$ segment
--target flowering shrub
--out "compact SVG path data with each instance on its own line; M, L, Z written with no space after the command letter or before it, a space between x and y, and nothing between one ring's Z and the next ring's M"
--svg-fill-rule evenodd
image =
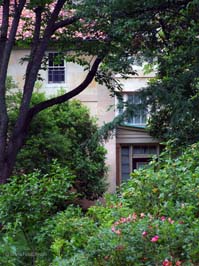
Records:
M80 249L70 253L70 257L66 251L65 251L54 257L53 265L58 266L62 265L103 266L130 266L134 265L139 266L145 265L156 266L188 266L199 265L199 245L198 240L199 236L198 217L199 211L198 206L199 184L199 155L197 151L199 145L195 144L185 152L177 159L172 159L167 156L161 157L159 162L153 163L148 169L135 172L132 176L131 180L124 185L118 198L114 195L106 201L106 206L97 206L90 208L86 215L91 219L88 220L97 226L87 237ZM86 224L84 228L80 227L80 233L86 229ZM56 243L56 236L53 242Z
M97 133L98 128L95 119L90 116L89 110L78 101L74 100L67 103L57 105L40 113L32 122L29 129L29 133L27 137L26 142L17 157L15 169L16 176L22 173L32 173L35 169L39 169L44 174L48 174L50 166L55 158L59 163L63 167L67 166L70 171L76 176L75 181L73 185L81 197L85 197L89 199L95 199L102 195L106 190L107 185L106 176L107 168L105 164L106 151ZM13 102L18 106L21 101L22 94L19 92L9 95L8 102L9 106L10 130L12 130L18 113L16 107ZM32 102L33 105L38 104L39 102L47 100L45 93L33 93ZM13 82L11 77L8 79L10 88Z
M70 202L74 201L77 196L71 189L73 185L75 177L70 172L67 167L63 168L56 162L54 162L49 170L49 174L43 175L38 171L36 171L28 175L14 176L10 182L0 186L0 265L16 266L25 265L37 265L32 263L38 258L45 259L45 265L47 265L50 254L48 252L48 245L46 241L46 237L42 238L42 234L40 232L40 228L46 224L47 219L52 219L52 217L62 210L67 208Z
M161 158L160 163L153 164L151 168L134 173L131 180L122 188L120 195L107 195L105 205L93 206L84 214L79 207L69 206L66 210L57 212L50 208L51 213L47 207L41 212L38 198L33 207L22 192L23 201L27 200L27 208L20 217L20 226L24 220L34 218L31 229L36 251L43 250L43 256L36 256L35 261L36 266L151 266L199 266L199 248L198 185L198 177L199 161L196 149L199 145L194 145L177 159ZM2 236L0 254L5 250L11 255L7 264L18 266L17 257L14 253L19 254L19 249L15 247L17 240L12 238L15 228L8 237L1 229ZM8 210L12 211L13 202L9 201ZM15 215L12 222L13 226L20 227L15 222ZM32 218L32 210L39 210ZM38 184L31 189L32 193L37 189ZM46 219L41 219L47 210ZM0 214L5 220L8 216ZM37 231L32 230L37 224ZM46 203L51 202L51 196ZM31 265L25 260L26 265ZM56 199L60 195L56 193ZM0 262L4 260L3 255Z
M122 193L122 198L126 203L137 211L149 212L154 214L171 217L187 219L191 219L198 216L199 212L199 153L198 154L199 144L194 144L179 157L173 160L168 154L162 156L158 162L152 162L151 167L139 171L135 171L132 175L132 178L123 186Z
M140 214L132 213L125 217L118 219L110 226L103 224L103 222L96 227L96 224L92 218L89 220L89 224L85 223L85 218L79 219L78 224L82 226L78 229L74 223L76 238L79 233L79 240L84 234L84 244L73 252L71 248L73 243L65 238L57 252L54 260L53 265L94 265L98 266L103 265L109 266L152 265L175 266L184 265L198 265L199 261L199 246L198 244L199 230L197 225L199 221L195 220L193 224L188 224L178 220L173 220L169 217L154 217L149 214ZM85 235L86 230L88 230L88 225L90 229L90 234ZM57 243L58 239L55 238L53 248ZM67 249L63 248L66 243L71 243L66 245ZM68 233L68 228L66 225L66 230ZM70 238L73 239L74 235Z

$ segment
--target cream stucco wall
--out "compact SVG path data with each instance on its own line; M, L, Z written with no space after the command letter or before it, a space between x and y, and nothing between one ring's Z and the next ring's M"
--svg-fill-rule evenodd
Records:
M26 64L24 61L23 65L21 61L28 53L28 51L22 50L17 50L12 52L9 64L8 71L8 75L11 75L16 83L17 83L19 87L22 87L24 83L24 71Z
M97 117L98 125L100 126L107 122L111 121L115 117L114 109L109 106L114 106L115 100L114 98L109 96L109 92L105 87L100 85L93 81L83 92L76 97L77 98L90 109L92 116ZM45 91L48 96L55 94L61 88L65 91L70 91L81 83L84 79L86 74L83 70L83 68L75 64L71 63L66 63L66 80L64 84L47 84L47 71L40 71L41 76L43 79L40 90ZM21 49L13 51L11 57L8 70L8 75L11 75L18 84L18 88L22 88L24 83L24 72L26 63L20 65L21 58L25 57L28 53L28 50L19 50ZM116 146L116 140L113 136L105 145L107 152L107 165L109 169L108 176L109 187L109 191L111 192L115 191L116 185Z

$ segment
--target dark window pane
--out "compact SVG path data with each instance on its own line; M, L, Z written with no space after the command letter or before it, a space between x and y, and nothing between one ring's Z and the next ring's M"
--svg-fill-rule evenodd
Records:
M49 66L53 66L53 57L54 59L53 53L49 53L49 57L48 55L49 61Z
M147 114L146 110L142 105L141 99L139 94L134 92L135 93L128 93L127 96L127 104L135 105L134 106L134 111L131 116L132 117L128 117L128 120L127 118L126 123L133 125L140 125L142 126L146 124L147 118ZM119 113L121 114L122 113L121 109L119 109Z
M123 160L121 160L123 165L130 163L129 162L129 156L124 156L123 154L122 159Z
M157 148L156 146L144 145L142 146L137 145L133 146L133 154L157 154Z
M122 155L128 155L129 157L129 147L122 147L121 152Z
M48 77L48 82L51 83L61 83L65 82L65 73L64 62L63 55L61 58L61 55L57 53L49 53L49 60Z
M130 173L130 148L128 147L122 147L121 150L121 173L122 181L129 179Z
M64 68L60 69L62 68L55 69L57 68L49 68L48 73L48 81L51 83L61 83L65 81L65 72Z
M127 181L129 178L129 174L123 174L122 177L122 181Z

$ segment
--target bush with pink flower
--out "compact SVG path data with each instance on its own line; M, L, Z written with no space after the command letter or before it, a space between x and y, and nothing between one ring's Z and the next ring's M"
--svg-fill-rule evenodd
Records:
M199 260L199 152L199 144L194 144L178 158L172 159L167 156L161 157L159 162L154 163L147 169L139 171L133 173L131 180L125 184L119 192L119 194L107 195L104 206L100 204L92 207L86 212L82 212L80 208L74 206L70 206L65 210L49 216L42 224L38 223L39 226L36 234L34 240L38 248L43 250L44 256L38 256L35 265L40 266L153 266L199 266ZM10 231L9 238L4 238L0 247L1 255L12 243L14 252L16 243L12 241L14 231ZM28 216L26 217L23 212L24 224ZM18 266L19 264L9 264L12 266ZM15 201L11 201L11 208L13 205ZM32 211L28 209L27 215ZM43 207L37 204L37 208ZM29 203L29 197L26 202ZM13 211L13 207L9 210ZM42 215L40 211L38 215Z
M199 145L195 144L188 149L179 157L175 159L171 159L167 154L161 157L159 162L155 162L147 169L139 171L133 173L131 180L124 185L118 197L115 195L107 197L105 206L97 206L90 208L86 214L92 224L96 226L90 235L88 235L81 249L71 253L68 244L65 248L62 244L53 262L55 266L63 265L67 266L72 265L91 266L182 266L194 266L199 265L199 191L199 151ZM87 229L82 227L78 230L83 231Z

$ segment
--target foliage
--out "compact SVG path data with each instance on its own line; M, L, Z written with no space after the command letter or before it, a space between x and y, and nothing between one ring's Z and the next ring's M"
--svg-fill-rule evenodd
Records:
M0 19L0 45L2 56L0 59L0 92L1 96L0 113L0 182L5 183L11 175L16 162L16 158L26 139L28 129L33 118L43 110L55 105L65 102L72 98L86 89L95 77L99 84L105 84L112 92L118 89L121 89L120 82L114 80L115 74L121 74L122 78L136 73L132 68L132 64L143 55L146 47L154 47L154 43L157 39L156 37L160 27L158 19L162 12L179 13L193 0L173 1L175 2L154 0L152 1L131 1L127 0L121 1L115 0L102 1L94 0L72 1L63 0L55 1L36 1L38 0L27 1L23 0L18 2L8 1L0 1L1 14ZM40 78L38 70L47 68L47 59L45 53L48 49L52 49L65 55L65 61L70 62L74 62L85 67L86 72L84 76L84 80L75 88L71 88L60 96L55 97L48 101L44 100L38 104L31 106L31 101L36 80ZM8 133L8 123L9 119L7 106L5 98L6 90L6 78L11 54L16 46L25 48L29 48L29 54L25 59L27 64L24 67L24 82L20 88L23 96L18 109L18 114L12 129Z
M49 170L49 174L43 175L38 171L27 175L15 176L8 184L1 185L0 190L0 218L1 224L0 237L1 247L0 252L1 256L0 263L2 265L8 265L4 263L7 259L9 265L32 265L31 263L35 260L37 256L43 256L47 251L44 245L42 248L38 245L37 236L39 236L40 229L47 219L54 215L58 212L66 208L68 204L74 200L76 196L71 190L74 183L74 176L68 171L67 167L63 168L55 162L51 166Z
M90 208L85 214L78 207L70 206L66 209L58 212L50 207L51 213L45 212L37 212L36 210L41 208L38 202L34 205L35 197L31 200L28 193L23 193L15 194L15 185L3 196L0 209L6 211L6 205L13 204L13 193L15 197L15 201L20 202L29 200L29 206L34 206L36 216L35 225L32 226L30 209L26 208L23 212L23 218L21 218L20 205L16 205L18 210L9 214L10 219L1 230L1 242L3 247L14 255L10 258L10 265L20 265L14 254L18 254L23 250L27 255L29 251L21 235L19 238L20 220L25 229L34 229L34 235L33 239L36 247L36 253L34 265L41 266L70 266L74 265L87 266L121 266L125 265L150 266L160 265L165 266L196 266L199 262L199 247L198 242L199 232L198 225L199 219L198 213L199 175L198 170L199 166L198 153L199 144L194 144L184 151L182 155L177 158L171 158L170 150L160 157L159 162L155 161L148 168L134 172L130 180L124 184L118 194L106 196L106 201L104 205L99 204ZM24 189L25 183L19 182L18 186ZM32 261L28 259L25 265L31 265ZM43 197L42 190L38 194ZM5 215L3 219L7 219L8 215ZM29 223L22 223L26 219ZM32 192L36 191L34 185ZM8 184L3 186L9 188ZM37 221L37 216L41 222ZM5 259L0 258L0 262Z
M180 145L187 145L195 142L199 140L199 134L198 105L199 101L198 92L198 78L199 74L198 69L198 58L199 48L198 29L199 19L198 15L199 5L198 1L191 1L186 8L177 13L162 13L159 19L160 26L157 40L150 52L155 53L155 59L157 75L149 84L149 87L144 92L144 96L149 107L150 113L149 130L150 134L157 138L161 139L165 141L172 139L176 147Z
M198 199L199 193L199 183L198 149L198 144L194 144L186 150L178 158L171 158L170 152L166 151L165 154L161 155L158 162L152 162L150 168L134 172L130 181L124 185L123 199L128 202L128 205L133 207L136 211L141 210L144 212L152 211L154 215L163 215L177 218L190 219L198 217L199 211Z
M113 195L106 199L106 206L97 206L90 208L86 216L78 219L75 217L66 218L62 217L60 221L56 220L56 225L52 231L53 241L52 248L54 255L53 265L59 266L62 265L104 265L111 266L115 265L119 266L126 265L161 265L166 266L177 265L197 265L199 262L198 258L199 253L198 238L199 234L198 225L198 212L199 208L198 203L199 186L198 159L198 144L192 146L187 150L177 159L171 159L170 154L168 152L161 157L159 162L155 162L147 169L135 172L130 181L123 185L120 196ZM80 243L76 240L78 235L80 235ZM66 220L67 226L62 226ZM90 230L88 238L87 230Z
M39 169L43 174L48 173L52 160L56 159L63 168L65 164L76 177L76 181L74 186L81 195L91 199L96 198L102 195L106 188L106 184L105 180L106 174L105 156L106 152L102 145L98 132L96 121L89 115L89 110L78 101L75 100L50 108L40 113L33 121L30 127L28 137L26 143L18 155L15 170L16 173L30 173L36 169ZM17 108L21 98L21 93L19 92L9 95L10 106L9 110L10 118L10 127L11 127L17 115ZM45 95L42 93L35 93L32 100L32 104L40 102L46 99Z

